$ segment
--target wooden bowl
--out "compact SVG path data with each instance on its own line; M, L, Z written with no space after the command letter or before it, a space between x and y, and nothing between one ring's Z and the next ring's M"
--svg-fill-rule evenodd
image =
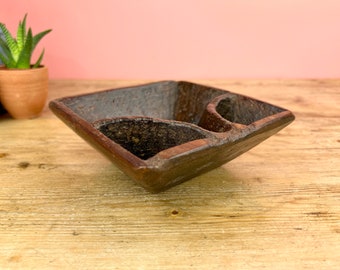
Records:
M242 154L277 132L294 120L294 115L288 110L248 97L227 91L215 88L182 81L163 81L142 85L108 90L94 93L62 98L51 101L49 105L52 111L64 122L86 141L106 156L124 172L144 188L152 192L159 192L208 171L220 166Z

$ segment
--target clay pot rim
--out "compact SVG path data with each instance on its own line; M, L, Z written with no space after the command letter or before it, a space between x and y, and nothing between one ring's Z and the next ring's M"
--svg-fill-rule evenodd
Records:
M29 71L33 71L32 72L36 70L46 69L48 68L44 65L41 65L36 68L28 68L24 69L14 68L8 68L4 65L2 65L4 64L0 65L0 71L5 71L12 72L17 71L15 72L27 71L25 72ZM32 64L31 67L33 66Z

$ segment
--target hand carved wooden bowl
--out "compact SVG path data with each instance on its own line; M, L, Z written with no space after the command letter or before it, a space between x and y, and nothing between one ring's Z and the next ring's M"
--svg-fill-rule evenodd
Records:
M294 120L294 115L288 110L248 97L227 91L215 88L182 81L164 81L154 83L104 91L70 97L66 97L51 101L49 105L52 111L63 121L86 141L105 155L123 171L129 176L146 189L152 192L159 192L208 171L220 166L242 154L277 132Z

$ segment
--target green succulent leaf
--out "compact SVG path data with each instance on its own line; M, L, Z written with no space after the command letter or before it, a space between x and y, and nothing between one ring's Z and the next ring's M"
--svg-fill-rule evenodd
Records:
M37 61L33 66L33 68L36 68L40 66L41 64L41 62L43 58L45 50L43 48L43 50L39 57Z
M26 35L26 20L27 14L26 14L22 22L20 20L17 32L17 39L18 49L21 50L23 49L25 43Z
M40 66L44 55L44 50L43 50L35 64L31 66L31 63L30 63L32 55L37 45L43 37L53 30L49 29L41 32L34 36L30 27L26 32L26 23L27 15L26 13L22 21L20 21L17 29L16 38L13 37L7 28L5 24L0 23L0 28L2 31L4 38L0 38L0 47L2 51L0 55L0 59L4 64L8 68L16 68L23 69L36 68Z
M3 64L4 64L8 67L10 62L8 58L3 54L0 54L0 59Z
M2 53L0 53L0 58L3 63L4 64L9 68L14 68L16 64L16 62L13 58L11 52L8 47L6 42L1 38L0 39L0 48L1 46Z
M0 23L0 27L5 37L6 42L8 47L11 52L13 58L17 61L18 57L19 57L19 53L18 49L17 42L13 37L7 28L3 23Z
M16 68L22 69L26 69L30 68L30 63L32 52L33 39L32 32L31 28L29 28L24 45L24 46L21 51L20 55L17 62Z
M33 37L33 45L32 50L34 50L36 46L42 38L50 32L52 31L52 29L48 29L48 30L41 32L37 34Z

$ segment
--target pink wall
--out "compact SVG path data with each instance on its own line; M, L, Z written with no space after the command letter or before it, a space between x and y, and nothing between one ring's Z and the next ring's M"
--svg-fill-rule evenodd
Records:
M28 23L36 32L53 27L53 32L43 39L41 46L46 48L44 64L50 68L50 78L101 78L124 79L183 79L206 78L283 78L340 77L340 0L233 0L99 0L95 1L73 0L48 1L44 0L11 0L0 3L0 20L13 30L24 14L28 11Z

